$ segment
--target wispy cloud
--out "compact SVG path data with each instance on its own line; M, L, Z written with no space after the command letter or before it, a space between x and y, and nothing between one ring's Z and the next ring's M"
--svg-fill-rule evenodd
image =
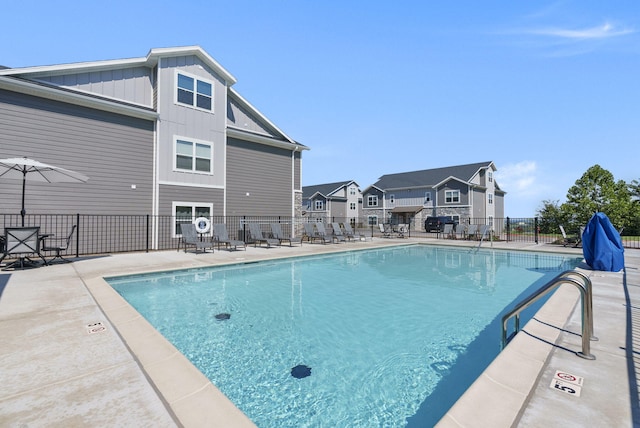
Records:
M576 41L583 40L599 40L622 36L635 33L635 30L618 26L609 22L605 22L604 24L597 26L588 28L578 29L552 28L545 28L526 30L524 31L530 34L548 36L568 40L572 40Z
M536 185L538 168L536 162L527 160L519 162L503 165L496 173L496 179L502 188L508 192L520 195L533 195L538 194L540 187Z

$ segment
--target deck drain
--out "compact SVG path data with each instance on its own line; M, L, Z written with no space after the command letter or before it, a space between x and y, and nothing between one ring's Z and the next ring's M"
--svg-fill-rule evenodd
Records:
M291 375L296 378L299 379L307 377L311 375L311 368L305 365L297 365L291 369Z
M106 326L101 322L94 322L96 323L87 324L86 326L88 334L91 334L98 333L106 331Z
M230 319L231 315L232 314L226 313L222 313L215 315L216 320L223 321L221 320L226 320Z

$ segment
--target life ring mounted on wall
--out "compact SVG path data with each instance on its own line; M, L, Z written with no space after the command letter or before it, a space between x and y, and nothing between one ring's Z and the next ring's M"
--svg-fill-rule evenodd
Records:
M205 217L199 217L194 220L194 224L197 232L200 233L207 233L210 229L211 225L209 219Z

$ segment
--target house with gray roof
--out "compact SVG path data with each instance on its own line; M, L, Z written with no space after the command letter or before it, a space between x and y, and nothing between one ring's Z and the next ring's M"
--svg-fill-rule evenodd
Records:
M412 230L422 230L425 219L430 216L450 216L457 221L493 225L494 218L504 218L504 197L506 192L501 189L494 179L496 168L492 161L383 175L378 181L363 191L363 212L369 224L386 223L398 224L402 223L411 224Z
M316 221L329 222L335 221L340 222L348 222L354 226L362 213L362 194L358 185L354 180L345 181L315 185L307 186L303 186L303 213L308 219L312 219Z
M189 219L202 216L280 216L299 218L302 204L301 168L302 152L308 148L290 137L261 113L233 88L237 79L199 46L151 49L144 57L18 68L0 68L0 158L24 156L82 173L91 178L86 184L78 185L65 183L27 186L29 212L43 214L72 213L114 215L147 214ZM6 180L0 187L3 214L20 210L20 182ZM179 220L171 228L172 237L179 234Z

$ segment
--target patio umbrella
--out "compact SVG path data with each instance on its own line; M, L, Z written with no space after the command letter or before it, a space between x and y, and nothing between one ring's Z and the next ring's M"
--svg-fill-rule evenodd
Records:
M62 168L42 163L35 160L24 157L22 158L14 158L0 159L0 178L18 179L22 179L22 207L21 211L22 223L24 227L25 207L25 188L27 180L39 182L85 182L90 178L82 174Z

